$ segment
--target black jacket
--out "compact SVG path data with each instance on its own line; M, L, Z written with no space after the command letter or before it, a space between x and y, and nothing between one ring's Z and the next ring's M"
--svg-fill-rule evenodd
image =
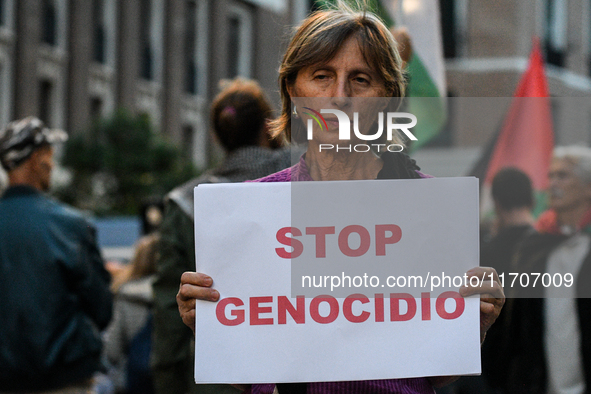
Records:
M546 357L544 347L544 335L545 329L543 288L538 285L535 289L529 288L526 293L511 294L511 289L506 289L508 298L504 308L508 318L503 323L504 348L507 355L505 361L496 364L497 385L504 393L544 394L547 389L547 376ZM591 252L585 257L575 282L577 313L581 338L581 351L583 372L586 384L586 394L591 393L591 287L588 282L591 277ZM563 242L567 240L567 236L551 234L536 234L527 237L520 249L513 272L545 272L549 255ZM512 295L519 297L510 299ZM504 284L507 286L507 277ZM521 298L524 294L527 298Z
M105 328L111 318L112 308L112 298L109 288L110 277L105 269L96 244L93 227L79 214L27 186L18 186L7 189L0 201L0 391L46 390L66 386L90 377L100 368L101 340L98 330Z

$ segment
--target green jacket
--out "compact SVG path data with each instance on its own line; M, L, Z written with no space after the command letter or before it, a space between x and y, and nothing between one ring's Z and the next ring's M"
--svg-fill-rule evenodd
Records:
M161 228L160 255L157 266L157 278L154 284L154 337L152 355L152 361L156 393L163 394L204 393L237 393L238 390L228 385L195 385L194 380L194 353L193 333L181 320L176 302L176 298L182 273L186 271L196 271L193 213L193 188L201 183L238 182L259 178L286 168L290 165L290 149L273 150L253 146L239 149L231 153L220 167L173 190L166 198L164 219ZM203 362L223 362L223 360L203 360Z

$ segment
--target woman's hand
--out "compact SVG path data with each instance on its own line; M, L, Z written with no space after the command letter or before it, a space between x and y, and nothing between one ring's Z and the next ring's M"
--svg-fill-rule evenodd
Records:
M218 291L210 287L213 285L213 279L206 274L195 272L184 272L181 277L180 287L176 297L177 303L181 317L185 325L195 331L195 310L196 300L214 301L218 301L220 296Z
M480 339L482 343L488 330L498 317L505 302L505 295L498 276L496 270L490 267L476 267L469 270L466 274L468 278L467 282L468 286L462 286L459 291L464 298L475 294L480 294ZM470 277L479 277L478 286L471 286ZM481 282L484 277L484 283Z
M487 331L498 317L505 302L505 296L499 279L496 270L490 267L475 267L466 272L468 286L462 286L459 290L460 295L467 297L476 294L481 294L480 307L480 341L483 342ZM460 377L455 376L442 376L438 377L428 377L433 387L440 388L453 382ZM477 277L479 285L472 287L470 277ZM481 282L484 277L484 283Z

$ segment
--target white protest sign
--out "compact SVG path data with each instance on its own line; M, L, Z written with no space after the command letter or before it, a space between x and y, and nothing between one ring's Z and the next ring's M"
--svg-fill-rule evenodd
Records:
M218 303L198 301L196 306L195 377L197 383L266 383L385 379L411 377L474 374L480 373L479 298L462 299L456 291L466 270L478 265L478 184L476 178L440 178L417 180L220 184L201 184L195 191L195 227L197 271L209 274L221 296Z

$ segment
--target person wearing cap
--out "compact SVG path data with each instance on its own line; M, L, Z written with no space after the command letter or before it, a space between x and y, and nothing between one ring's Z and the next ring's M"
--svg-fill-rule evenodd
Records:
M95 239L94 228L79 213L43 194L48 190L53 166L53 144L65 141L68 135L63 131L49 129L37 118L30 117L11 123L0 133L0 162L8 175L9 187L0 199L0 322L0 392L92 393L92 377L101 367L101 338L98 331L107 327L112 315L112 296L109 289L110 277L104 267Z

